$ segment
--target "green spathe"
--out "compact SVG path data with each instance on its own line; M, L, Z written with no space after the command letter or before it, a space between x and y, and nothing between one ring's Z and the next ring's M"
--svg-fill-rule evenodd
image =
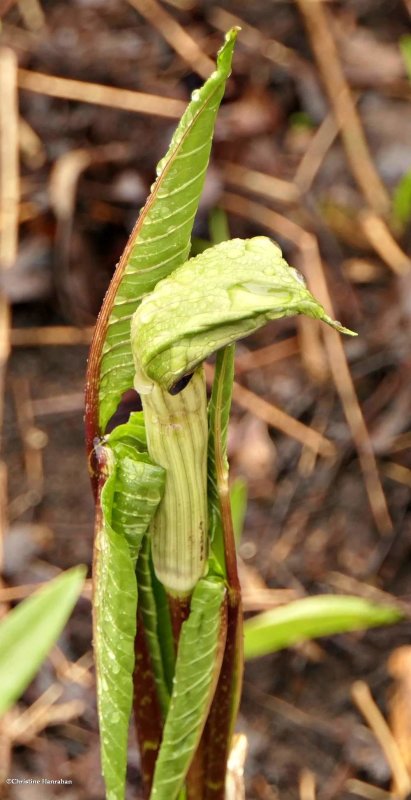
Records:
M271 320L282 317L303 314L322 320L343 333L352 333L327 315L324 309L306 288L302 276L283 259L280 247L267 238L262 236L247 240L235 239L218 245L189 260L165 279L160 281L152 292L145 297L133 318L131 328L132 346L137 368L136 389L148 392L152 381L166 389L170 389L181 377L190 372L213 352L255 331Z

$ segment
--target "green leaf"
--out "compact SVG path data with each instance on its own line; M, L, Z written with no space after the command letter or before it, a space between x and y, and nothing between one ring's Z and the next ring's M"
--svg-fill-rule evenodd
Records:
M411 220L411 171L404 175L397 185L394 191L392 203L392 213L394 218L394 222L402 226L408 224Z
M155 579L150 561L150 543L147 535L140 552L137 567L137 578L139 598L137 603L142 616L146 640L155 681L160 707L164 720L168 711L170 699L172 679L174 668L174 648L170 620L164 620L168 608L166 604L158 611L153 583ZM161 620L163 624L161 631L162 635L160 638L160 630Z
M211 546L209 565L210 571L217 575L226 577L225 550L226 545L224 535L221 507L221 492L228 493L228 484L229 468L227 456L227 445L228 427L231 407L234 372L235 346L229 345L217 352L215 371L211 396L208 409L208 425L209 435L208 440L207 487L209 522L209 531ZM210 238L215 246L229 239L229 227L226 213L221 209L216 208L209 214L209 224Z
M226 634L225 586L219 579L206 578L199 581L193 593L189 618L183 623L180 636L172 696L164 730L163 739L157 760L150 800L176 800L182 788L192 759L198 745L212 699L222 660Z
M97 680L97 693L101 740L101 759L108 800L124 800L129 721L133 695L134 643L136 633L137 587L135 572L136 562L144 535L161 499L164 486L164 470L150 462L148 455L137 451L136 446L141 439L140 420L133 417L129 426L122 426L122 438L117 431L106 439L106 444L98 448L98 456L105 465L107 477L101 493L101 518L96 530L94 576L95 586L94 609L94 639Z
M375 604L359 597L348 596L322 595L294 601L285 606L261 613L245 622L245 658L249 659L278 651L304 640L394 623L403 617L397 608Z
M147 439L144 420L144 415L142 411L132 412L127 422L116 427L105 440L110 442L111 448L118 442L121 444L129 444L139 452L147 453Z
M221 575L225 575L225 546L221 514L220 495L221 488L228 492L228 479L227 440L229 419L231 406L234 371L234 362L235 346L231 345L221 350L217 355L215 372L208 413L209 417L208 464L207 468L208 486L207 494L208 498L209 526L212 554L214 558L213 571Z
M210 238L213 246L221 243L230 239L230 234L227 216L226 212L222 209L218 208L214 208L210 213L208 222Z
M60 634L81 592L86 572L85 567L76 567L65 572L22 602L3 619L0 625L0 715L3 715L24 691L32 679Z
M408 34L401 37L399 42L400 46L400 50L404 61L408 78L411 82L411 35Z
M239 476L233 483L230 489L230 499L234 533L237 546L240 542L242 537L247 507L247 499L248 491L247 482Z
M272 319L303 313L311 317L322 320L341 332L352 333L330 318L322 307L309 292L297 271L289 266L283 258L279 246L263 236L248 240L235 239L218 245L191 259L173 272L169 277L159 282L153 291L145 297L133 318L131 334L136 367L142 374L142 383L156 382L168 391L180 378L189 373L208 356L223 347L255 331Z
M168 152L158 165L156 182L132 234L107 302L111 303L115 284L118 285L108 321L100 365L99 400L99 416L100 428L104 432L107 422L115 411L124 391L133 386L134 370L130 340L130 321L143 296L152 290L159 280L168 275L186 260L189 254L191 232L208 165L215 119L230 71L233 49L238 29L233 29L227 34L225 44L218 54L217 67L202 88L193 92L191 101L172 139Z

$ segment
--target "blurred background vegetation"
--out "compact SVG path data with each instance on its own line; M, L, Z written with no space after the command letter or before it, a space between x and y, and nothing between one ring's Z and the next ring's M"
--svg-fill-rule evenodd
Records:
M93 508L83 444L83 390L88 344L104 293L176 123L190 95L209 73L224 31L234 24L241 26L232 75L218 121L213 154L195 230L195 250L210 238L216 207L227 212L231 236L270 235L282 245L288 261L303 272L314 295L359 337L346 342L311 321L289 319L277 321L238 346L234 409L229 441L232 475L246 481L249 501L239 555L246 612L266 610L309 595L337 593L396 604L409 616L411 443L410 362L411 294L411 49L409 0L252 0L68 0L0 0L0 411L4 436L0 476L2 573L0 611L3 618L16 603L71 565L92 563ZM406 797L411 790L411 673L410 624L402 623L389 628L306 643L248 664L239 728L248 738L247 797L257 800ZM72 785L1 785L1 796L15 800L100 800L104 796L100 774L91 644L90 584L88 580L70 621L31 686L0 722L0 760L3 777L65 779ZM139 797L139 765L134 746L130 748L129 798ZM135 395L125 397L121 414L135 407Z

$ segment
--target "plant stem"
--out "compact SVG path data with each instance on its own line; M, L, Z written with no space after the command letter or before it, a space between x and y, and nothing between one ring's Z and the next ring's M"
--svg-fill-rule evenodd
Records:
M226 457L226 444L234 366L234 346L229 346L217 354L216 369L216 383L213 389L213 410L210 423L212 428L211 436L212 450L210 457L214 463L215 475L215 483L221 520L228 591L227 639L220 676L204 734L205 766L206 783L204 789L204 800L224 800L227 761L231 743L231 738L240 700L243 670L243 623L240 585L238 575L234 533L233 529L228 482L228 469Z
M138 612L137 619L137 633L135 643L135 667L133 679L134 687L134 695L133 706L135 723L141 758L141 768L144 790L144 797L148 798L150 794L156 761L162 737L163 721L150 657L146 641L142 616Z

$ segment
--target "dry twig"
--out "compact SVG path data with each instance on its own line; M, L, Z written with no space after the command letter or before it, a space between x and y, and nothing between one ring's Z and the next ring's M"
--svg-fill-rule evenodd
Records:
M248 744L246 736L241 734L234 734L227 764L227 771L225 793L225 800L245 800L244 771L244 766L248 748Z
M301 160L295 173L293 182L301 194L307 193L310 189L321 166L328 151L334 142L338 134L338 126L332 114L328 114L321 123L312 138Z
M29 30L36 31L40 30L46 23L46 18L40 3L39 0L17 0L19 10L25 24Z
M409 271L411 266L411 262L409 258L402 250L393 237L385 221L374 212L370 210L363 210L359 216L358 221L361 229L372 247L385 263L398 275L403 275Z
M261 31L251 25L238 16L233 14L218 6L212 6L210 10L209 22L219 30L223 32L227 31L230 27L237 26L241 28L241 43L251 50L260 54L275 64L291 72L302 69L311 69L311 65L307 62L294 50L286 46L277 40L269 39L262 34Z
M283 340L258 349L259 350L250 351L236 355L235 366L236 375L240 375L255 369L259 369L296 354L299 352L298 338L293 336Z
M19 126L16 77L17 73L17 61L15 53L10 48L1 48L0 53L0 215L0 264L2 269L13 267L17 251L18 231L18 207L20 190L19 185L19 163L18 158L19 136Z
M352 698L373 732L383 751L386 757L391 769L394 782L394 792L399 795L400 800L405 800L411 790L411 780L404 763L401 753L383 716L374 701L367 684L361 681L356 681L352 687Z
M43 493L44 474L42 452L47 443L47 435L36 426L29 380L24 377L14 378L12 385L16 411L17 422L23 447L27 487L28 491L33 492L33 496L38 498L37 503L41 500Z
M358 779L348 779L345 785L345 789L351 793L364 798L367 800L397 800L391 793L388 792Z
M18 206L20 189L19 170L19 159L17 77L17 60L13 50L1 47L0 52L0 269L8 269L13 266L17 253L19 214ZM10 310L5 296L0 292L0 432L3 424L3 414L5 371L10 349ZM0 558L3 551L3 543L6 525L7 491L7 471L4 464L0 461Z
M332 26L328 11L320 0L313 2L309 0L296 0L306 24L310 40L327 93L340 129L348 160L353 174L363 194L371 208L380 213L386 213L390 206L389 197L375 169L349 87L342 69L332 32Z
M297 202L300 198L300 192L297 186L293 183L229 162L223 162L223 176L226 183L231 186L262 194L276 201L287 204L291 204Z
M23 347L28 347L68 345L89 345L91 342L94 328L90 327L86 328L79 328L71 326L48 326L46 327L20 328L13 328L10 333L12 346Z
M173 17L170 13L163 8L156 0L127 0L127 2L141 14L163 37L188 65L204 79L208 78L211 73L214 69L214 62L206 56L195 41Z
M290 416L285 412L234 381L233 388L233 401L242 408L249 411L272 427L276 428L284 433L325 456L330 457L334 456L336 452L335 447L332 442L313 429L307 426ZM210 364L205 364L206 380L211 384L214 376L214 369Z
M305 768L301 770L299 781L299 790L300 800L315 800L316 796L316 782L314 773L310 770Z
M18 69L18 85L22 89L49 96L115 108L126 111L168 118L179 119L187 106L184 101L100 84L58 77L23 69Z
M407 486L411 489L411 469L395 462L390 461L382 463L382 470L385 475L391 479L403 485Z

